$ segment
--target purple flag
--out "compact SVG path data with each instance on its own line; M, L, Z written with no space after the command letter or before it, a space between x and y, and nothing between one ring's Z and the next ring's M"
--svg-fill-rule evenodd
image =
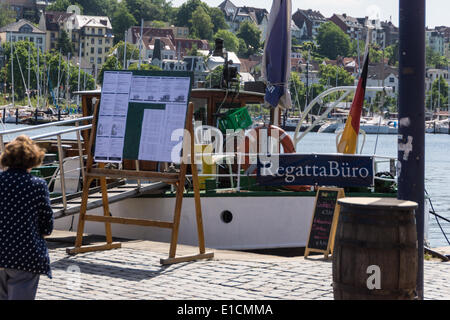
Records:
M272 6L268 22L268 29L266 37L265 44L262 68L262 75L265 80L267 85L265 97L265 101L275 108L278 105L283 108L290 108L292 104L290 94L288 87L288 83L290 75L291 63L290 57L291 55L291 0L274 0Z

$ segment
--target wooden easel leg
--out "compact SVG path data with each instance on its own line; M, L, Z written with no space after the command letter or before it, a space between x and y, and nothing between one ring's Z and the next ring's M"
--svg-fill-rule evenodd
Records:
M204 254L205 252L205 245L204 232L201 207L200 194L198 175L198 171L197 167L194 163L191 167L193 180L194 194L195 205L197 226L198 238L199 248L200 254Z
M75 243L75 248L78 248L82 246L83 232L84 231L85 217L89 192L89 187L93 179L88 177L84 183L83 188L82 201L79 215L79 219L77 229L77 235ZM68 248L66 252L70 253Z
M109 217L110 215L107 189L106 178L100 178L100 183L102 195L102 199L104 216ZM112 238L111 223L107 222L105 222L105 233L107 245L112 243ZM99 168L104 168L105 165L102 162L100 165L99 163Z
M169 258L175 258L178 239L179 226L180 222L182 205L184 188L186 169L186 165L182 164L181 166L180 179L176 186L177 188L176 201L174 214L174 218L172 232L170 248L169 254Z
M308 249L305 249L304 256L304 258L307 258L309 254L310 253Z

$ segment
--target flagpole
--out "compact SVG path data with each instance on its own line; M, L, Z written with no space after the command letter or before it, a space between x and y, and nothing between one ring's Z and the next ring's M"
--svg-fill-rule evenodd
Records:
M416 222L418 245L417 292L419 300L424 298L424 231L425 157L425 76L425 0L400 0L399 5L399 85L399 108L398 163L398 199L409 200L419 203L416 212Z

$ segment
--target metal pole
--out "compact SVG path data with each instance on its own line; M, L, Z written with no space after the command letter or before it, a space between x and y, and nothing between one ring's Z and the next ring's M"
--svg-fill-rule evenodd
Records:
M31 51L30 44L28 44L28 66L27 81L28 97L29 97L31 92L29 91L31 91L30 86L30 61ZM31 103L30 104L31 106Z
M69 51L67 58L67 68L66 85L66 102L67 112L69 111L70 103L70 95L69 90L70 90L69 86L70 68L70 57L71 55Z
M14 108L15 103L14 84L14 63L13 46L14 44L12 40L12 31L10 34L11 52L11 76L12 82L11 80L12 98L12 107ZM17 123L17 120L16 121Z
M57 108L60 109L59 104L60 87L60 83L61 79L60 80L61 68L61 59L62 55L61 50L60 48L59 55L58 72L57 89L56 100Z
M417 294L419 299L423 299L424 295L424 216L424 201L425 187L424 182L425 172L424 168L425 152L425 109L424 105L425 97L425 0L399 0L399 36L400 40L399 49L400 54L399 65L399 125L398 148L398 199L416 201L419 206L416 212L416 222L418 242L418 257Z
M127 30L125 30L124 43L124 47L123 64L123 69L126 70L127 68L126 64L127 48Z
M61 135L57 135L57 143L58 153L60 176L61 189L63 204L63 209L66 210L67 208L67 203L65 186L64 169L64 152L62 146Z
M37 101L36 110L39 107L40 99L39 100L40 94L40 53L38 48L37 50L37 75L36 73L37 81Z
M79 60L78 77L78 83L77 90L80 91L80 85L81 67L81 48L82 50L81 43L81 36L79 36ZM80 102L80 96L78 93L77 98L77 110L78 110Z
M306 67L306 89L305 106L305 111L307 107L309 102L309 62L310 52L308 49L308 55Z
M84 168L83 148L82 146L81 139L80 130L77 130L76 132L79 154L80 168L82 176L83 181L86 181L85 173ZM79 127L79 122L76 122L74 126Z
M139 48L139 57L138 70L142 69L141 68L141 54L143 42L141 41L143 41L142 36L143 38L143 29L144 19L141 19L140 37Z

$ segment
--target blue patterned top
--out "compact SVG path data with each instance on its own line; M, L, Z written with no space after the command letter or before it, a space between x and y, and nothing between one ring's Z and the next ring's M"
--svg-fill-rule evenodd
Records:
M45 274L51 278L50 260L46 243L43 236L51 234L53 227L53 213L50 204L49 191L45 181L32 175L21 169L11 169L0 173L0 268L7 268L41 274Z

